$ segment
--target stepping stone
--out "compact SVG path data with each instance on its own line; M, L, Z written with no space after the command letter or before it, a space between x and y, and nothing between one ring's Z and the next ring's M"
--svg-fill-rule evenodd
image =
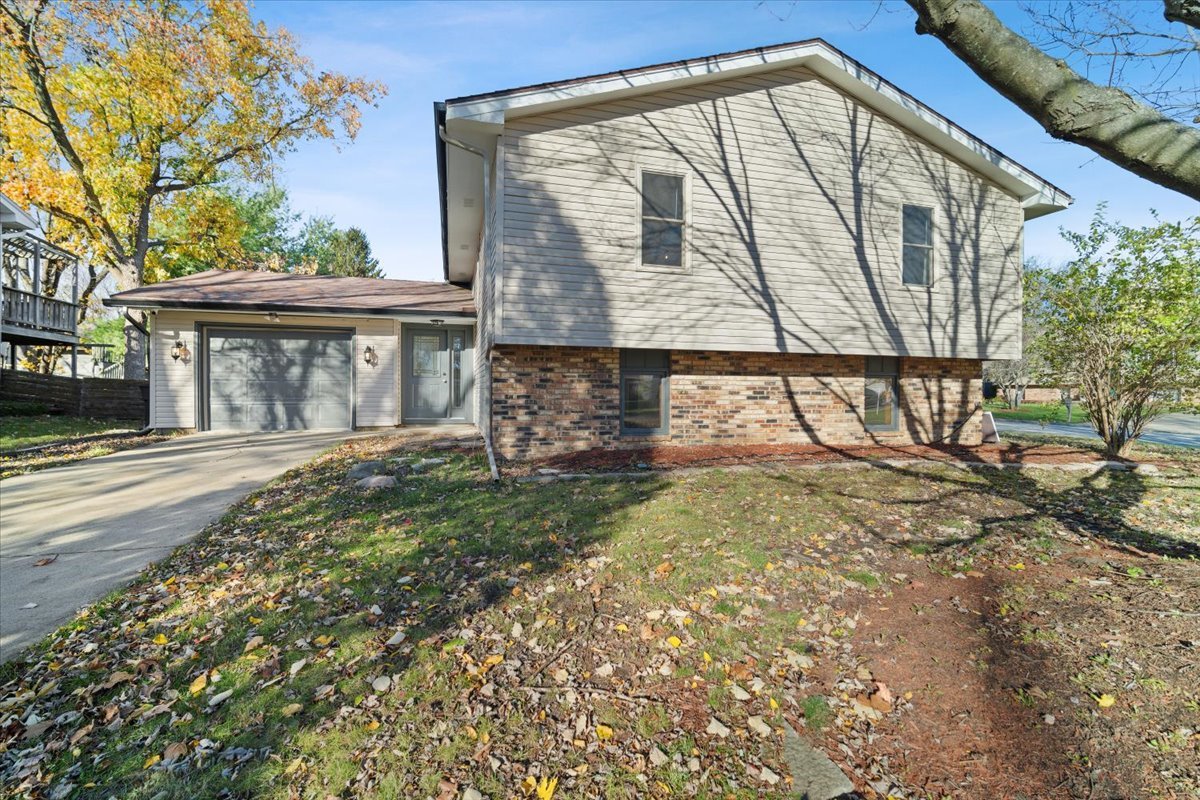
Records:
M389 475L376 475L356 481L355 487L364 490L390 488L397 486L397 482L395 478Z
M813 747L800 737L790 725L785 724L783 755L793 779L792 793L803 800L836 800L845 796L853 796L854 786L840 768L821 751Z

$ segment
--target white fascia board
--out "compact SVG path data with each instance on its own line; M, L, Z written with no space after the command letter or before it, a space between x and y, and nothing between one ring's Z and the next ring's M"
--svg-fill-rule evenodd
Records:
M1073 202L1070 196L827 44L817 41L789 47L705 59L552 87L532 88L497 96L446 103L447 127L452 120L468 126L500 132L506 119L549 113L572 107L600 103L638 95L778 69L785 66L803 66L989 178L1021 200L1026 220L1064 209Z

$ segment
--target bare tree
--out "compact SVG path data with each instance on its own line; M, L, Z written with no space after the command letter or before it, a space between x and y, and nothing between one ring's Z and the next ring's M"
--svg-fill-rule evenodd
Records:
M1142 177L1200 200L1200 130L1178 118L1190 106L1162 96L1163 79L1151 80L1139 100L1123 88L1126 65L1155 51L1120 49L1129 45L1136 30L1118 27L1130 21L1115 12L1109 17L1091 15L1110 27L1093 28L1073 22L1071 17L1044 13L1042 31L1051 38L1049 44L1094 59L1107 59L1111 69L1104 83L1092 81L1061 58L1056 58L1001 22L980 0L906 0L917 14L917 33L934 35L982 79L1021 108L1054 137L1085 146L1106 159ZM1177 27L1157 56L1176 58L1181 65L1194 64L1200 47L1200 3L1195 0L1163 0L1164 18Z

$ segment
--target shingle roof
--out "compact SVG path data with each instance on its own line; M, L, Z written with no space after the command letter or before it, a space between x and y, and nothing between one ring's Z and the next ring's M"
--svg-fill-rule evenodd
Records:
M222 270L216 269L118 293L105 300L108 306L199 309L377 314L418 313L474 316L475 309L471 291L446 283L403 280Z

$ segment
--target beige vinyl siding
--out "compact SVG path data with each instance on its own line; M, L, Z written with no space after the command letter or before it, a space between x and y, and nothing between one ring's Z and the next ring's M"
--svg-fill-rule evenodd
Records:
M485 435L490 436L490 409L491 399L490 354L495 340L500 318L499 300L503 277L501 238L503 214L503 166L504 153L502 144L498 144L491 174L492 196L486 212L488 216L484 229L484 237L477 261L472 287L477 314L477 331L474 346L474 373L475 401L474 418Z
M235 327L267 324L262 315L189 311L161 311L154 315L151 350L151 425L160 428L193 428L197 426L197 402L196 383L198 374L196 329L197 323ZM292 315L283 314L271 327L352 328L356 333L355 362L355 424L359 427L388 427L398 425L398 322L389 318L364 318ZM176 340L183 340L191 354L188 363L172 361L170 352ZM378 355L378 364L368 365L361 356L369 344Z
M496 341L504 343L992 358L1014 357L1019 351L1022 211L1018 199L803 69L792 69L508 122L502 144L503 267ZM640 232L638 168L690 175L687 269L645 268L636 263ZM935 226L932 288L904 286L901 280L901 208L905 203L931 207Z

